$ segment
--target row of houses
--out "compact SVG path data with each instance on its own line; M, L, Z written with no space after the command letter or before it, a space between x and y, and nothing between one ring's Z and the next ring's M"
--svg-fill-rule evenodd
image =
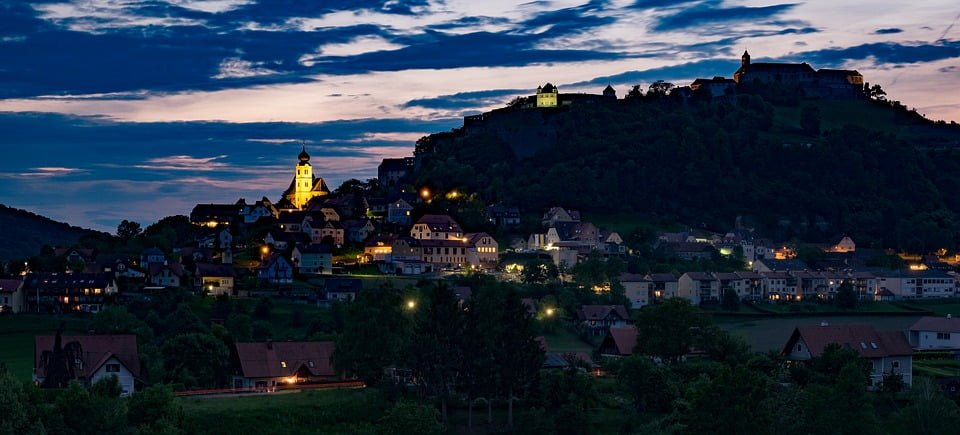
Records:
M825 301L834 299L841 285L848 282L861 300L886 300L945 298L960 295L960 287L956 274L937 270L919 270L902 269L854 272L810 271L806 270L721 272L689 272L677 277L671 274L623 274L619 279L634 309L669 298L678 297L689 299L693 304L718 303L728 289L733 291L739 299L753 301L794 302L806 300L818 300Z
M432 272L444 269L461 269L490 270L495 268L499 260L499 243L486 232L465 233L461 226L448 215L428 215L421 216L412 227L408 236L383 235L372 239L366 244L364 252L364 261L377 263L383 272L401 274L419 274Z
M582 220L580 212L575 210L568 210L561 207L551 207L540 220L545 232L530 234L528 238L512 244L514 248L521 252L545 252L549 254L554 264L559 267L571 267L577 264L579 260L594 251L600 252L606 255L623 255L627 252L623 239L617 232L601 230L593 224Z
M232 387L238 391L273 391L280 387L337 380L331 359L335 348L335 342L266 342L234 343L235 357ZM123 396L130 395L143 384L136 335L87 335L83 336L35 336L35 346L33 379L37 384L55 387L65 387L65 385L48 385L47 372L57 345L66 350L74 357L68 361L73 379L84 385L89 386L105 378L116 377Z

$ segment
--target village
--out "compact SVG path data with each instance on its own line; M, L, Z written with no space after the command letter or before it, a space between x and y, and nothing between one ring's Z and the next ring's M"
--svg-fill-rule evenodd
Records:
M907 392L921 375L950 395L960 387L960 322L950 310L960 309L960 254L946 251L912 253L859 246L851 236L837 233L829 244L770 238L739 218L724 231L583 212L559 204L544 210L482 201L474 192L416 184L417 157L383 159L373 180L349 180L333 191L316 172L305 144L293 160L290 186L276 199L197 204L188 216L171 216L145 229L125 220L110 245L47 246L32 259L5 267L11 277L0 280L0 319L42 324L32 339L32 354L20 358L17 374L45 388L66 388L73 380L89 387L115 378L120 396L129 396L155 385L171 385L176 397L273 396L283 392L396 385L441 400L446 414L447 389L460 388L467 397L482 393L489 408L494 396L507 403L512 426L513 387L537 378L515 378L490 390L458 384L470 369L458 366L437 374L413 347L437 311L450 306L465 335L475 306L483 316L503 315L495 337L513 348L489 351L502 365L525 364L535 371L574 372L597 379L622 379L624 366L642 351L658 362L726 358L742 341L742 354L767 352L774 375L785 382L802 382L795 371L841 353L866 364L867 391ZM864 81L857 71L814 70L807 65L752 64L746 52L734 79L702 79L672 91L681 96L706 93L711 98L729 98L739 83L790 80L834 98L851 98ZM549 110L617 97L609 85L601 95L561 94L549 83L508 110ZM474 353L469 340L429 331L434 340L454 340L449 352ZM409 342L370 362L391 334ZM205 373L193 373L185 358L198 358L210 367ZM672 328L677 342L657 343L657 335ZM464 119L465 127L488 121L480 115ZM46 318L61 322L55 334ZM384 325L366 323L382 315ZM475 398L469 400L470 426Z

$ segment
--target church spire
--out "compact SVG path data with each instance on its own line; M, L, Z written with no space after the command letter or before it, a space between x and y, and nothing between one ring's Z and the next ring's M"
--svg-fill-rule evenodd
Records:
M302 150L298 157L301 163L304 163L309 162L310 157L308 153L306 152L305 148L305 144L302 144Z
M743 56L742 54L741 62L741 66L746 66L750 65L751 59L750 55L749 55L748 51L745 50Z

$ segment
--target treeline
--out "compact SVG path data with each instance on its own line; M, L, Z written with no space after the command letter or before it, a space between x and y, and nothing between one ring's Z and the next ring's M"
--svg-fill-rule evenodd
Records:
M89 234L97 234L93 231L54 221L48 218L23 210L0 205L0 263L7 260L35 255L44 244L56 244L69 245L75 243L82 237Z
M416 148L421 161L417 182L440 191L457 188L464 192L476 192L487 202L504 202L532 211L560 205L596 214L626 212L718 230L729 229L738 215L773 238L818 242L843 232L853 236L861 246L892 247L918 252L960 247L960 197L950 194L960 186L960 149L920 149L926 144L909 142L870 127L868 120L821 132L820 111L804 108L800 121L784 118L781 110L759 94L744 94L716 101L692 100L685 103L670 97L624 100L615 105L574 105L552 114L550 129L556 131L557 144L521 161L508 151L519 144L506 144L496 132L476 128L422 139ZM941 134L960 139L956 126L939 126ZM865 101L864 110L885 110ZM522 128L534 130L545 127L530 124ZM801 124L784 127L784 121ZM862 114L850 113L851 120Z

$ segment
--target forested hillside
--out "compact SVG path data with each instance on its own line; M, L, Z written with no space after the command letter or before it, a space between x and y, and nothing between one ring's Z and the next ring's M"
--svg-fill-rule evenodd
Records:
M38 254L41 247L46 244L51 245L68 246L74 244L83 236L91 231L52 220L48 218L23 210L0 205L0 260L8 260L16 258L24 258Z
M931 122L898 104L867 99L839 100L805 100L757 92L714 100L682 99L665 96L646 96L601 104L586 104L542 111L541 119L521 127L527 132L515 132L516 125L493 121L423 138L418 143L419 170L416 182L440 191L455 188L477 193L487 201L502 201L534 212L557 204L599 214L624 212L718 230L730 229L738 215L773 237L817 241L841 233L851 234L861 246L896 247L919 251L960 245L960 125ZM549 143L527 157L515 150L526 145L513 139L534 136L538 131L549 132ZM509 108L495 115L510 118ZM952 246L941 246L947 239Z

